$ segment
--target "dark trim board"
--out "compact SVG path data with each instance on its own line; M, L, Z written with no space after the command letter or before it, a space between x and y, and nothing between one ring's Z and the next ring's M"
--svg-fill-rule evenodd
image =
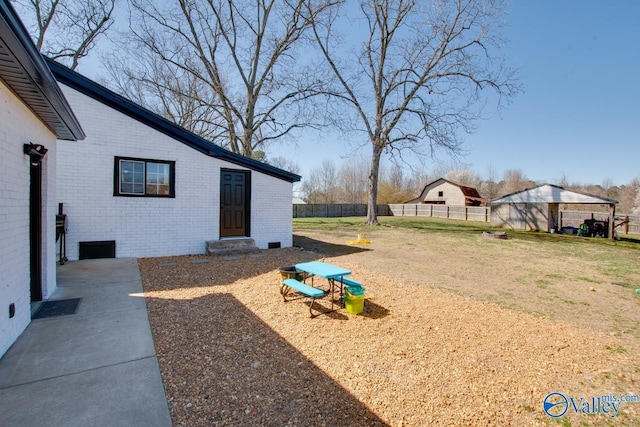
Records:
M72 70L50 59L46 58L47 63L57 81L82 93L89 97L114 109L206 155L216 158L289 182L300 182L300 176L245 156L231 152L189 131L151 111L125 98Z
M175 198L175 161L171 161L156 159L142 158L126 157L114 156L113 197L139 197L162 198ZM170 188L170 194L166 195L150 194L138 194L120 193L119 187L120 185L120 167L119 162L122 160L129 161L157 163L162 164L168 164L170 167L170 180L169 184Z
M42 287L42 165L39 163L30 165L30 187L29 191L30 195L29 212L29 231L30 235L29 239L30 247L30 298L32 303L43 300Z

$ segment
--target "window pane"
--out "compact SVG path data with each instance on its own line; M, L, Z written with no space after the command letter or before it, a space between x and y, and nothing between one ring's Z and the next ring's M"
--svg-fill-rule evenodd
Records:
M160 172L160 177L158 182L162 184L169 184L170 166L171 165L166 164L162 164L162 169L158 172Z
M164 184L160 185L159 184L158 189L159 193L157 194L168 195L170 194L170 188L168 184L164 185Z
M144 183L144 162L127 161L123 160L120 163L120 192L128 194L144 194L143 181Z
M147 169L146 188L147 194L162 195L169 195L170 193L169 185L170 171L170 165L162 163L153 163L149 162L147 165Z

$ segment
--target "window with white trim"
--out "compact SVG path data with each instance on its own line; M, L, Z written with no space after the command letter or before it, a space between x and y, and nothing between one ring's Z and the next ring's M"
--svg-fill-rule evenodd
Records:
M120 196L175 197L175 162L158 160L131 158L115 157L114 186L114 196Z

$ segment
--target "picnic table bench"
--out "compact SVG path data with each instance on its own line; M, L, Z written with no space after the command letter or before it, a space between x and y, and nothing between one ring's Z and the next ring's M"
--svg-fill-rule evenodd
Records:
M309 309L311 317L315 317L313 315L312 308L316 298L324 297L325 291L308 285L295 279L285 279L281 288L281 293L283 297L284 302L286 302L286 296L288 292L289 288L295 290L301 294L311 298L312 300Z
M342 280L342 284L347 286L356 287L362 287L362 283L359 282L349 278L343 277Z

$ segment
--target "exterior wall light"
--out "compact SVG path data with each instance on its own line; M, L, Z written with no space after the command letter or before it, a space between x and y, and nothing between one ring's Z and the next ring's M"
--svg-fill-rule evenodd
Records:
M29 155L31 164L33 166L37 166L42 160L46 154L48 150L43 145L30 143L31 144L23 144L23 150L24 154Z

